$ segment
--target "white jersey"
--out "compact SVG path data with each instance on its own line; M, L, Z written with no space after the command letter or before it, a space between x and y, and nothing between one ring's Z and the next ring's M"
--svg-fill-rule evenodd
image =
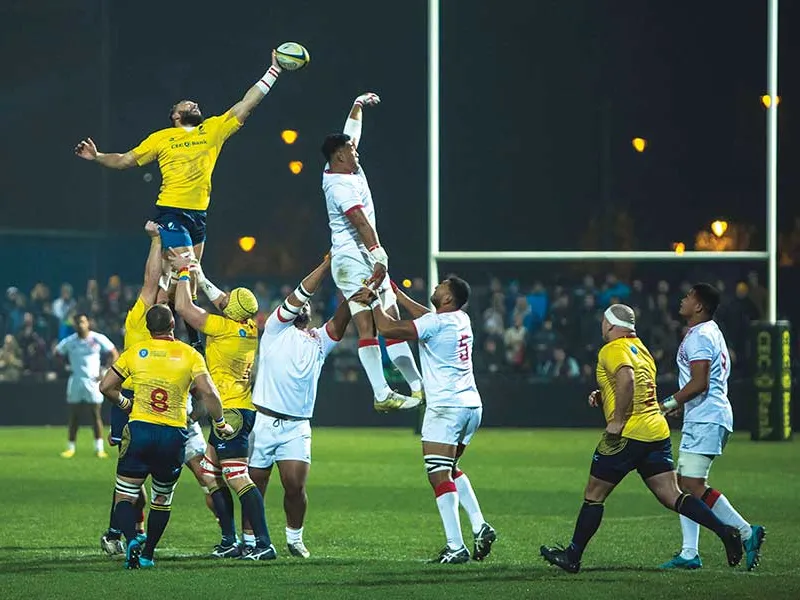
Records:
M480 407L482 403L474 378L472 360L473 334L469 317L464 311L459 311L441 313L431 312L413 321L418 334L423 380L427 406L431 408L442 407Z
M679 387L683 388L691 379L690 364L695 361L710 361L710 376L708 390L686 403L684 407L684 423L715 423L733 432L733 418L731 406L727 395L730 366L726 341L716 322L708 320L689 329L679 347L677 357L679 372Z
M258 364L252 400L255 405L288 416L309 419L313 416L318 381L325 359L338 342L328 333L327 325L319 328L301 330L294 326L292 321L283 322L275 309L268 318L260 342L258 356Z
M84 340L76 332L60 341L54 350L61 355L67 357L72 373L72 377L84 380L98 381L100 377L101 354L110 352L116 347L104 334L90 331Z
M363 243L358 232L350 222L347 216L348 212L360 208L374 229L376 225L375 212L371 193L364 170L360 168L357 172L352 174L330 173L327 169L322 175L322 188L325 194L331 232L331 256L346 255L359 258L364 261L372 268L374 262L368 250Z

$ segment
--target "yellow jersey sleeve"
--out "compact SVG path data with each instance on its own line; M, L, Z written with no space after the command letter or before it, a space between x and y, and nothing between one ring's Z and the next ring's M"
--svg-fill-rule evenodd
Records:
M198 352L194 350L191 360L191 367L190 365L192 380L202 375L208 375L208 370L204 359L202 355Z
M130 375L129 352L125 350L118 358L112 366L112 369L124 380L128 379Z
M634 367L632 359L626 345L622 344L608 344L602 348L599 357L599 361L605 370L609 377L615 375L618 370L623 367Z
M136 156L137 165L142 166L151 162L157 158L159 150L158 144L160 137L157 132L150 135L137 146L131 150Z
M238 325L229 319L216 315L208 315L203 331L207 336L220 336L225 334L234 333L239 329Z
M240 129L243 124L229 111L222 115L211 117L205 120L204 124L207 130L213 134L217 139L220 145L225 142L228 138Z

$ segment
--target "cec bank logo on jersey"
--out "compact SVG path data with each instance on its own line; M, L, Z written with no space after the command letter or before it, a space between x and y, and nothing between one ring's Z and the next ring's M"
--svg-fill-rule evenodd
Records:
M148 350L143 348L138 353L141 358L145 358L149 355Z
M240 337L246 337L247 333L245 329L239 329L239 331L238 332Z
M635 346L631 345L630 348L631 352L635 355L639 354L638 353L638 349Z

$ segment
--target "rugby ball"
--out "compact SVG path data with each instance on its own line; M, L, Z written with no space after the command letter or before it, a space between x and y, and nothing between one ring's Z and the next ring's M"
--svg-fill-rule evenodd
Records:
M310 56L306 48L301 44L294 42L285 42L276 49L276 58L281 68L290 71L294 71L299 70L306 66L310 61Z

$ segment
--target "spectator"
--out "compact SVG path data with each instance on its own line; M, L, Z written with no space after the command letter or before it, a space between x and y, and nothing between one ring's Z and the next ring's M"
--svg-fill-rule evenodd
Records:
M568 356L565 350L561 347L556 347L553 351L550 359L541 364L538 373L540 376L552 379L575 379L581 377L581 370L578 362L575 358Z
M530 319L531 311L527 298L524 296L518 296L511 315L511 323L515 323L518 317L522 320L523 324L527 323Z
M21 376L23 365L22 351L16 339L10 334L6 334L4 338L4 342L2 347L0 347L0 381L17 381Z
M548 310L549 300L546 290L540 281L536 281L527 297L527 302L530 309L530 314L525 323L526 327L530 330L536 330L544 320Z
M595 296L597 292L595 284L594 277L591 275L584 276L582 285L576 287L573 293L576 297L576 298L581 299L589 295Z
M515 369L520 370L524 368L526 357L525 351L528 331L523 322L523 317L520 315L515 315L514 320L514 325L506 330L503 337L505 347L506 359L507 364Z
M76 308L76 301L73 295L73 287L68 283L62 283L60 291L60 296L53 303L53 313L60 322L64 322L69 314Z
M483 313L483 334L490 336L503 336L505 329L505 314L504 312L505 300L502 292L496 292L492 295L491 304Z
M748 275L749 296L756 308L758 313L758 320L763 319L767 312L768 294L767 290L759 283L758 273L752 270Z
M60 325L60 321L53 313L52 304L48 301L43 304L41 308L41 312L36 316L34 326L36 331L45 341L50 342L58 340L58 336Z
M23 326L17 334L16 338L22 351L23 364L23 368L26 373L43 373L48 370L49 364L47 356L47 347L45 341L36 332L34 328L34 320L33 315L29 312L25 312L23 318Z
M485 339L481 351L475 354L475 367L477 372L495 374L506 370L503 368L505 360L502 344L502 338L492 336Z
M605 308L615 302L625 302L632 291L629 286L619 281L614 273L609 273L606 278L606 282L602 291L599 296L600 306Z
M554 329L552 320L548 319L542 323L542 327L531 335L530 342L530 347L532 351L532 356L536 365L540 365L550 356L558 341L558 336Z

